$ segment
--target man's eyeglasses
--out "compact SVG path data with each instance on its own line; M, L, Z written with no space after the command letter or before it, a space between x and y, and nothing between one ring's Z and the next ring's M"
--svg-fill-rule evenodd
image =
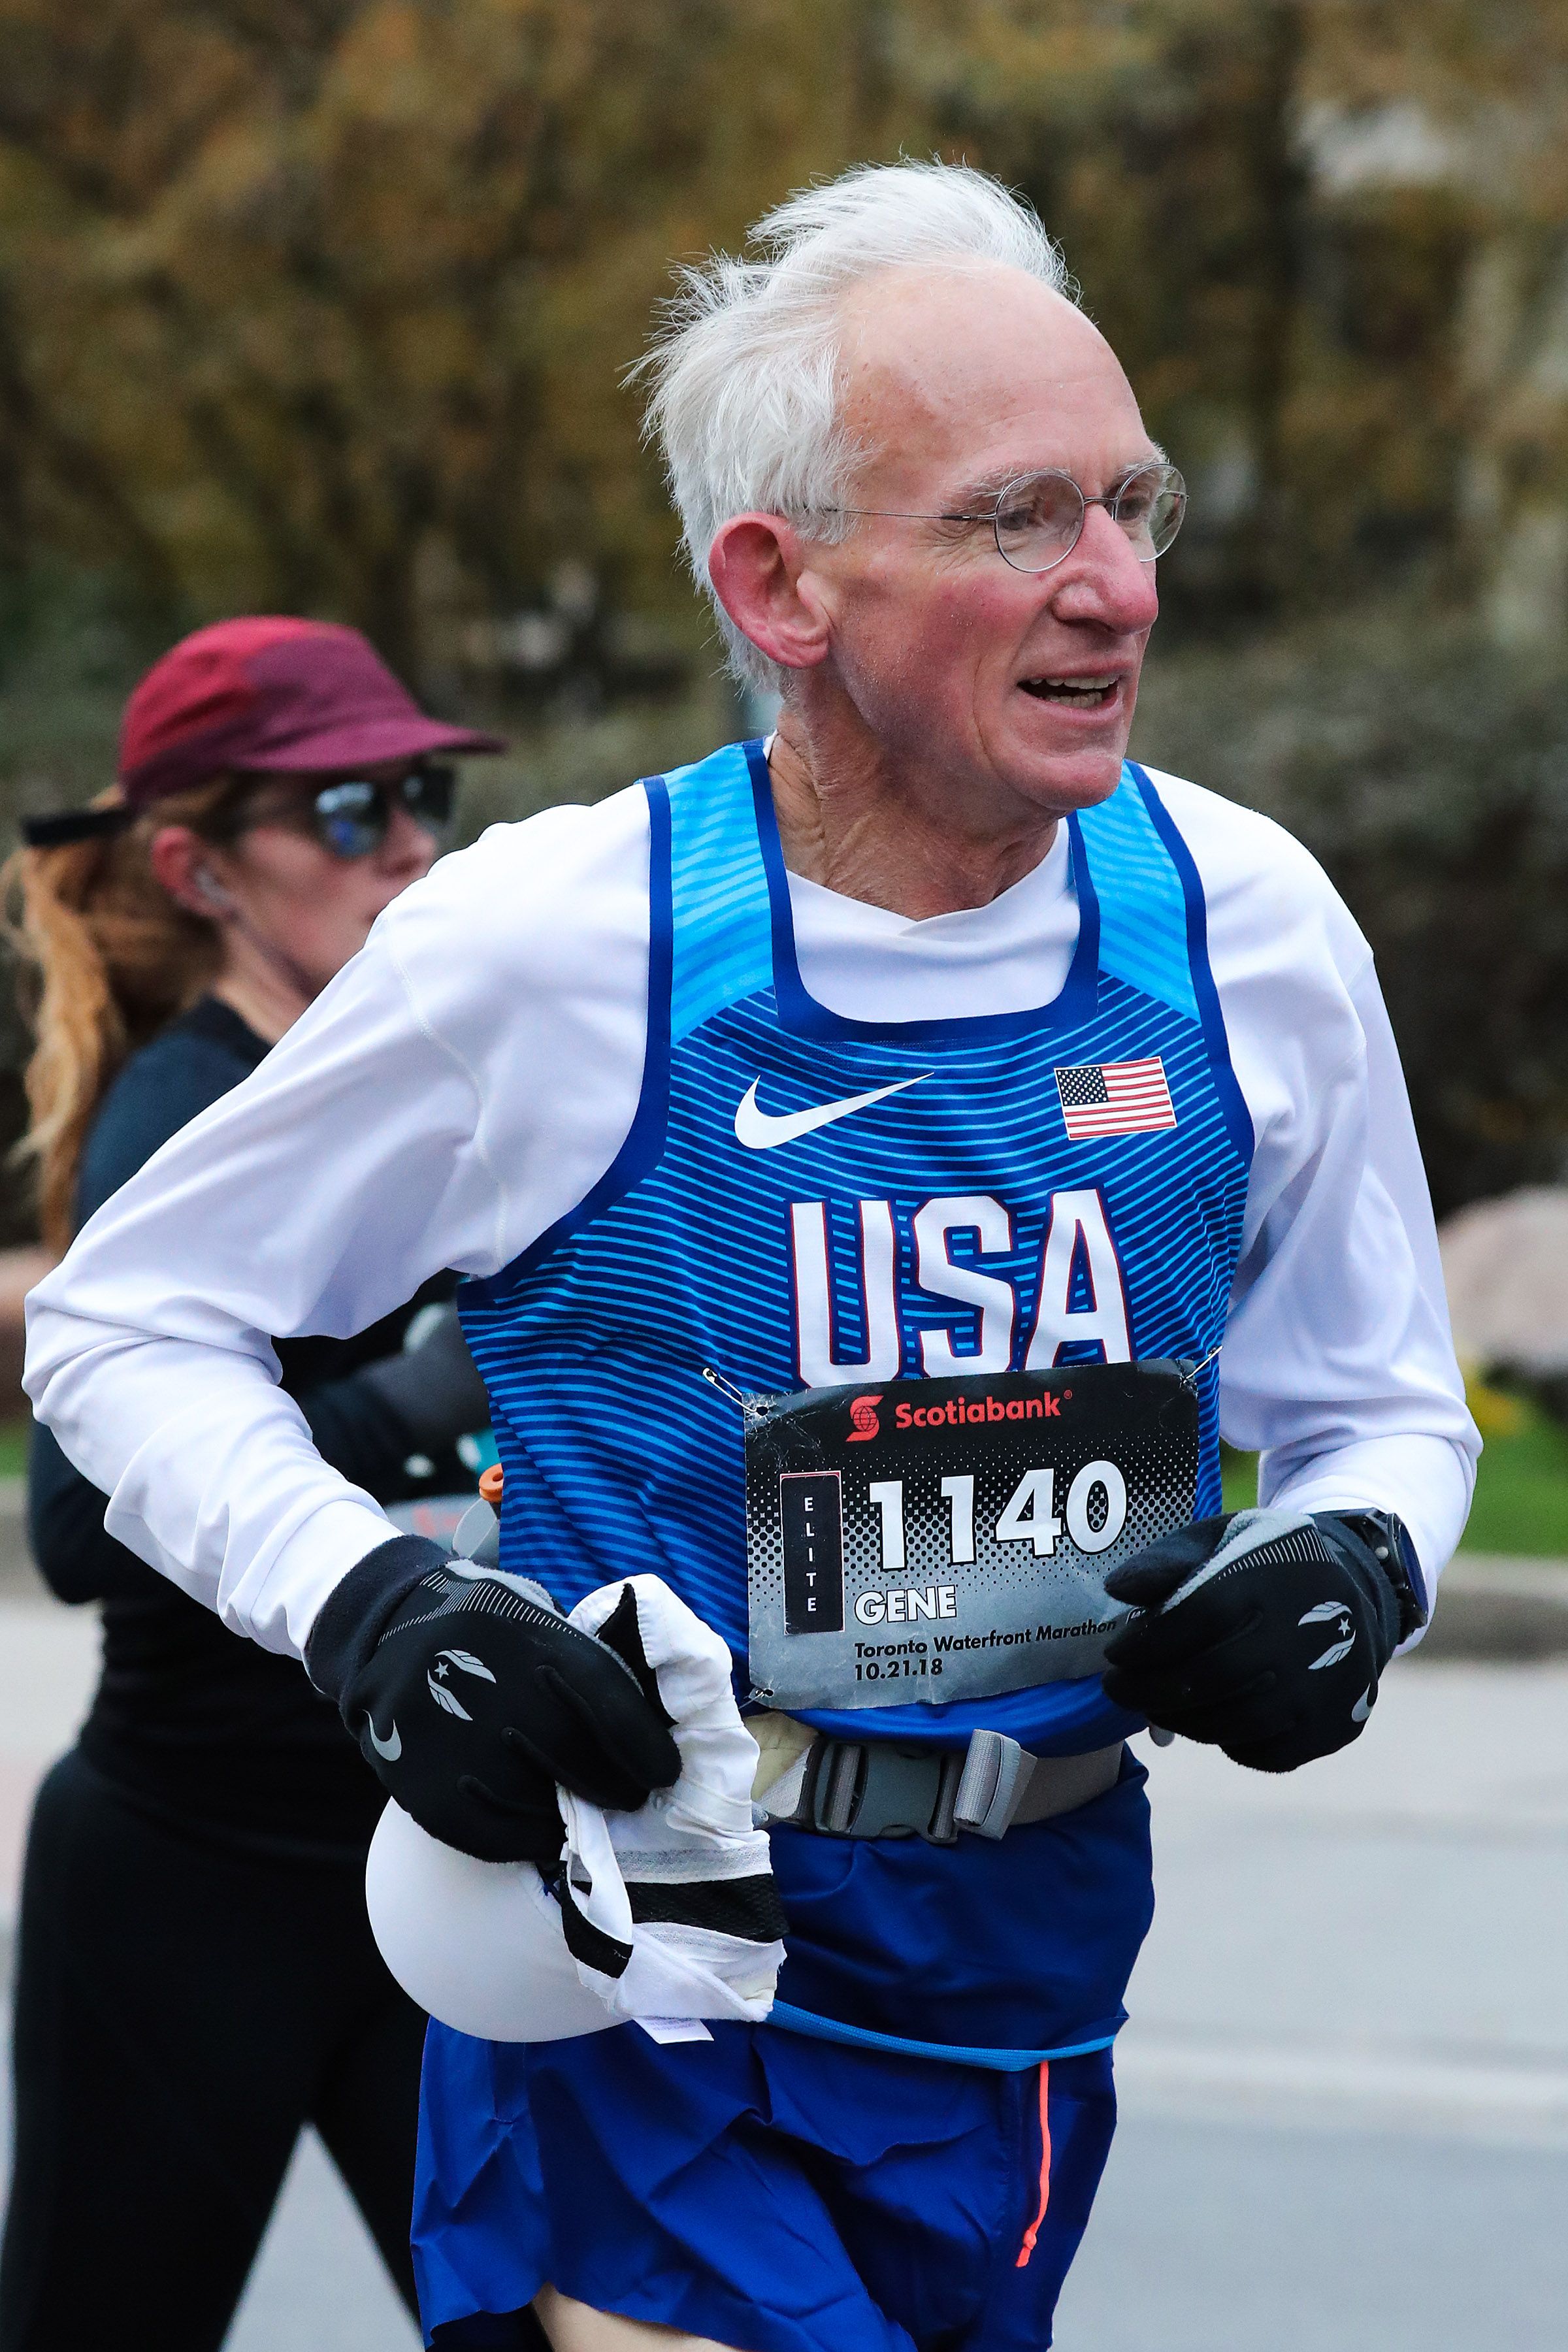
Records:
M404 809L417 824L437 835L451 823L457 779L453 768L424 761L391 782L351 774L266 783L236 812L236 832L258 824L275 824L307 832L335 858L347 862L373 856L385 845L396 809Z
M1031 575L1046 572L1066 560L1079 541L1089 506L1102 506L1122 530L1141 561L1152 562L1167 551L1179 530L1186 509L1187 488L1178 468L1159 461L1131 468L1108 493L1088 498L1072 476L1054 467L1024 476L1005 487L992 506L980 512L920 512L832 508L819 511L898 520L918 520L990 524L999 553L1014 568Z

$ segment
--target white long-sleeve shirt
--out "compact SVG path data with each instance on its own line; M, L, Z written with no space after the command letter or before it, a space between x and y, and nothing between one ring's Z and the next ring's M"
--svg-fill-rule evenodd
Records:
M265 1335L353 1334L399 1304L437 1269L493 1275L581 1201L613 1162L635 1116L644 1062L649 922L647 802L635 788L593 808L563 807L489 833L388 908L360 953L246 1082L176 1136L93 1219L30 1299L26 1391L78 1467L109 1495L108 1530L264 1646L299 1654L328 1591L392 1530L377 1506L318 1457ZM1155 776L1205 887L1210 960L1234 1066L1256 1131L1242 1249L1219 1375L1222 1432L1261 1455L1261 1498L1303 1509L1387 1507L1409 1526L1430 1589L1463 1530L1479 1444L1453 1358L1430 1207L1401 1072L1366 941L1314 860L1272 822L1176 779ZM1079 928L1064 827L1040 866L988 906L916 922L791 877L797 950L806 987L838 1014L882 1022L1024 1010L1051 1002L1065 982Z

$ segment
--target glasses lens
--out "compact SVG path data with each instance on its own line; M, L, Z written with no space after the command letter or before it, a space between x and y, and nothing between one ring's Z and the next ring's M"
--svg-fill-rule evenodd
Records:
M399 788L403 803L416 822L436 832L448 824L452 816L457 780L454 769L436 763L426 763L408 773Z
M1185 511L1186 493L1184 478L1174 467L1157 465L1141 468L1127 478L1116 493L1112 512L1142 560L1151 561L1166 551L1176 536Z
M312 806L315 830L323 845L335 856L349 861L374 854L385 841L389 822L388 797L384 787L367 780L345 780L324 786L313 795Z
M994 515L997 546L1006 561L1019 570L1035 573L1047 570L1063 561L1076 543L1083 526L1084 502L1080 489L1069 476L1052 470L1020 478L1003 492Z

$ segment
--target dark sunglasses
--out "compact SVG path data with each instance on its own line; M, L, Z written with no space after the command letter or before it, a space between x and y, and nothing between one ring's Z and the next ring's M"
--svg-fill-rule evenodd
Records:
M232 804L203 828L211 840L235 839L254 824L278 824L306 833L336 858L348 862L374 855L385 844L395 809L401 807L425 828L438 836L451 823L457 780L455 769L425 761L391 783L349 775L295 780L287 785L260 774L247 778ZM136 820L138 811L118 803L98 807L22 817L22 838L28 847L52 850L126 831Z
M455 770L438 763L423 761L396 781L385 782L347 775L304 781L269 799L266 788L245 806L237 830L255 824L290 824L307 832L334 857L346 862L370 856L384 846L395 811L401 808L424 828L438 835L451 822L457 781Z

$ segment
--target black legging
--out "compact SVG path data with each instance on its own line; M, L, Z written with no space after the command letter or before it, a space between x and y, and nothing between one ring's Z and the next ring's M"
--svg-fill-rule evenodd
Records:
M216 2352L230 2321L302 2126L313 2123L339 2167L405 2301L414 2303L408 2242L423 2017L384 1971L365 1921L362 1865L264 1860L209 1845L138 1812L74 1750L45 1780L32 1824L23 1890L16 2008L16 2185L0 2259L0 2352Z

